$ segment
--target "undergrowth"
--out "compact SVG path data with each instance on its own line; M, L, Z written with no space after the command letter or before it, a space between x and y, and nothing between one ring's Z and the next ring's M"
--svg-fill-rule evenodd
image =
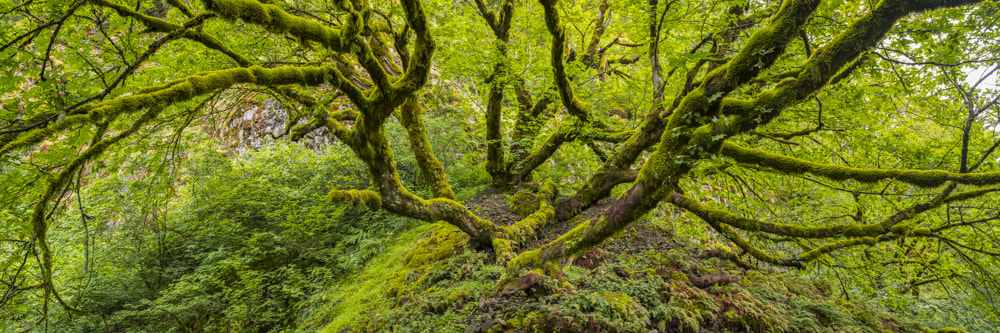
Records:
M517 290L498 291L496 283L504 270L489 253L472 251L464 247L465 236L449 225L438 224L414 229L396 239L394 247L374 259L362 270L340 285L317 296L316 302L326 306L316 309L299 328L304 331L343 332L651 332L897 332L924 332L924 327L875 310L836 298L829 283L810 282L777 272L742 269L730 262L712 258L700 259L683 245L664 251L612 252L613 244L607 245L564 267L564 276L574 287L566 290L552 277L537 275L523 277ZM628 243L641 236L626 234L618 242Z

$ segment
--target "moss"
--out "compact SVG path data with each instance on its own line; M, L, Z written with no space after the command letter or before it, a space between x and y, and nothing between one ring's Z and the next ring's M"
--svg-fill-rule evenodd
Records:
M264 4L254 0L202 0L208 10L217 13L222 17L231 20L242 20L249 23L259 25L271 32L281 34L287 33L304 40L316 42L330 49L338 51L345 51L344 43L339 29L333 29L316 22L300 17L289 14L276 5ZM356 34L348 34L348 36L356 36Z
M497 238L493 240L492 244L496 257L498 263L508 262L515 257L515 255L511 241L503 238Z
M558 1L554 0L542 0L541 3L543 7L546 26L552 38L550 50L550 63L553 69L553 73L559 93L567 112L573 115L583 122L588 123L591 121L590 116L589 106L575 96L574 92L563 62L563 56L566 45L566 35L565 28L561 21L556 5Z
M844 228L843 232L844 236L849 237L856 237L862 235L863 235L862 227L861 225L853 224L854 225L849 225Z
M186 78L171 83L161 89L133 95L121 97L94 105L90 110L91 120L96 122L123 113L134 113L154 105L170 105L187 100L241 83L255 83L261 85L281 85L288 84L317 85L328 82L335 76L339 75L333 67L262 68L258 66L247 68L238 68L197 73Z
M727 88L731 89L749 81L762 70L769 67L784 51L786 45L797 37L797 33L808 20L821 1L801 1L785 2L767 26L763 27L752 34L740 51L728 64L728 68L723 71Z
M857 235L874 235L882 232L880 225L858 226L806 227L792 225L778 224L755 220L743 217L724 210L710 207L691 197L682 195L674 197L673 203L693 213L702 219L710 223L723 224L739 229L749 231L761 231L777 235L804 238L826 238L833 237L842 231L846 234ZM852 229L849 232L843 229Z
M376 192L369 190L332 190L329 194L330 201L339 204L354 206L365 206L374 211L379 210L382 204L381 197Z
M546 180L540 188L538 195L532 195L529 193L524 197L531 197L526 201L535 203L538 208L532 213L521 220L510 226L501 227L502 233L496 236L493 241L494 249L496 251L498 260L508 260L513 254L510 249L516 244L519 244L535 237L539 229L545 226L555 219L555 209L551 202L558 194L555 183L550 180ZM516 199L511 205L517 205Z
M432 194L437 198L455 199L455 193L448 182L442 163L436 158L431 144L426 135L426 129L423 120L424 109L416 97L410 97L405 101L400 109L400 121L407 131L410 146L424 177L431 186Z
M937 187L948 181L953 181L960 184L975 185L986 185L1000 183L1000 172L959 174L938 170L869 169L864 169L842 166L817 163L787 156L779 155L742 147L732 143L726 142L721 153L739 162L762 166L790 174L813 174L839 181L852 180L868 183L891 179L922 187Z
M433 233L405 257L406 268L416 268L424 265L429 262L442 260L450 257L458 253L468 240L468 236L450 224L444 223L437 223Z
M861 225L856 224L852 224L847 226L843 228L843 235L847 237L851 237L874 236L879 235L884 233L885 231L881 224Z
M899 224L895 225L890 229L893 234L898 235L905 235L911 228L912 230L912 226L908 224Z
M612 305L612 308L620 314L626 315L634 311L636 306L636 301L627 294L620 292L599 291L596 294Z
M858 237L856 238L851 238L834 242L820 246L810 251L804 253L799 256L799 260L804 261L809 261L814 260L827 253L837 250L860 245L866 245L873 246L878 242L878 238L872 237Z
M938 330L937 329L937 333L967 333L965 330L957 328L947 327L946 328L942 328Z
M679 271L675 270L669 270L668 276L667 277L672 281L676 283L690 283L690 281L687 275Z
M87 115L76 115L74 116L66 116L62 122L55 122L51 123L46 127L35 129L18 135L9 137L6 139L14 138L4 146L0 147L0 156L4 155L12 151L28 148L52 136L56 133L76 125L84 124L92 121Z
M932 234L929 228L916 228L912 229L911 234L915 236L929 236Z
M510 203L510 210L520 216L525 217L529 215L533 212L539 209L540 205L539 201L535 198L535 194L526 190L522 190L515 193Z

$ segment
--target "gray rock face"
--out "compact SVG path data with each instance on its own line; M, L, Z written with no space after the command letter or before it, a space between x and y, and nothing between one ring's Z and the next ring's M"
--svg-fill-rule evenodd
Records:
M275 141L275 137L283 135L289 118L288 114L277 100L268 98L262 103L248 103L235 106L243 110L234 110L225 125L218 135L223 142L241 155L250 150L259 148ZM309 133L299 141L305 147L315 150L321 150L330 145L331 139L329 131L325 128L320 128ZM297 124L305 123L308 119L301 119ZM282 137L278 139L286 139Z

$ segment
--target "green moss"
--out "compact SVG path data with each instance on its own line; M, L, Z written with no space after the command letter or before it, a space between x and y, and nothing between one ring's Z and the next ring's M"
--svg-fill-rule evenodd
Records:
M908 224L899 224L895 225L890 229L893 234L898 235L905 235L911 228L912 230L912 226Z
M599 291L596 294L611 304L614 310L623 315L626 315L635 311L636 303L634 299L633 299L627 294L620 292Z
M529 215L533 212L539 209L540 205L539 201L536 198L535 194L526 190L521 190L516 192L510 202L510 210L520 216L525 217Z
M851 238L834 242L820 246L810 251L804 253L799 256L799 259L803 261L809 261L814 260L827 253L837 250L860 245L866 245L873 246L878 242L878 238L872 237L858 237L856 238Z
M722 209L712 208L689 196L674 197L674 203L696 215L706 221L717 224L724 224L739 229L749 231L761 231L777 235L804 238L825 238L834 237L842 230L853 235L873 235L881 232L881 225L857 226L810 227L804 227L793 225L778 224L750 219L734 214ZM849 232L843 229L852 229Z
M350 190L332 190L329 194L329 198L331 202L338 204L354 206L365 206L374 211L380 209L382 204L381 197L376 192L369 190L358 190L352 189Z
M535 204L538 208L529 215L510 226L501 227L501 234L496 236L493 241L494 249L497 254L498 261L508 260L512 258L513 254L511 250L514 246L536 237L538 230L554 220L555 214L555 208L551 202L558 194L555 183L550 180L546 180L540 188L537 195L532 195L528 193L524 196L528 202ZM510 204L513 206L518 204L516 199Z
M679 271L674 270L670 270L667 277L668 278L672 281L676 283L690 283L690 281L686 274L683 273Z
M946 328L942 328L938 330L937 329L937 333L967 333L965 330L957 328L948 327Z
M757 165L790 174L813 174L839 181L852 180L868 183L891 179L922 187L937 187L948 181L953 181L960 184L975 185L986 185L1000 183L1000 172L959 174L938 170L869 169L864 169L842 166L817 163L787 156L768 153L758 150L741 147L735 144L726 142L722 150L723 154L742 163Z
M426 135L426 129L423 120L424 108L415 97L410 97L405 101L400 109L400 121L407 131L410 146L424 177L431 186L432 194L437 198L455 199L455 193L448 182L442 163L436 158L431 144Z
M468 240L468 236L450 224L444 223L437 223L435 229L431 235L405 257L406 268L416 268L424 265L429 262L442 260L450 257L458 253Z
M321 303L321 307L314 310L300 325L299 329L306 331L339 332L345 330L353 330L372 322L371 316L375 316L394 307L399 296L413 293L426 294L434 293L441 286L424 286L428 289L411 290L430 278L430 274L440 273L445 267L442 260L451 257L464 246L461 241L468 238L453 226L443 223L421 225L400 235L390 242L391 246L367 263L363 270L341 280L340 284L329 289L328 293L317 296L329 300ZM478 282L471 285L464 285L460 289L440 290L442 299L459 299L475 285L490 285L486 283ZM406 282L412 271L420 275L419 282Z
M222 17L231 20L242 20L246 22L264 27L268 31L280 34L288 33L303 40L316 42L332 50L344 51L345 49L340 30L327 27L317 22L289 14L277 5L263 4L254 0L202 0L208 10L217 13ZM355 37L356 33L347 36Z
M731 89L747 82L754 77L762 70L769 67L783 53L787 44L798 36L797 32L807 22L821 1L795 1L784 3L777 13L766 26L754 32L741 49L739 53L728 63L728 67L723 71L727 88Z
M855 224L844 227L843 231L843 235L847 237L852 237L873 236L883 234L885 231L881 224L861 225Z
M543 7L546 26L552 38L550 50L550 63L553 69L553 73L561 99L568 112L576 117L582 122L587 123L591 122L590 115L589 106L575 96L574 92L564 66L563 60L563 56L566 45L566 35L565 28L561 21L556 5L558 1L554 0L542 0L541 3Z

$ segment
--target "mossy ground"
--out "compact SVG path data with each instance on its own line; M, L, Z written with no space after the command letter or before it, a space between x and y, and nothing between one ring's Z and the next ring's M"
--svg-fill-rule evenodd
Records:
M504 270L490 253L471 250L466 245L467 237L456 229L443 223L418 227L400 236L395 244L354 276L321 297L327 305L311 312L300 327L304 330L330 332L711 332L925 332L923 327L837 298L829 284L808 282L779 272L755 269L717 258L725 250L702 251L674 239L663 227L647 222L641 222L603 245L575 258L563 267L564 278L573 285L572 291L561 287L556 279L543 275L529 275L521 278L517 291L498 292L497 283ZM479 206L494 210L503 196L481 196ZM563 228L554 227L541 241Z

